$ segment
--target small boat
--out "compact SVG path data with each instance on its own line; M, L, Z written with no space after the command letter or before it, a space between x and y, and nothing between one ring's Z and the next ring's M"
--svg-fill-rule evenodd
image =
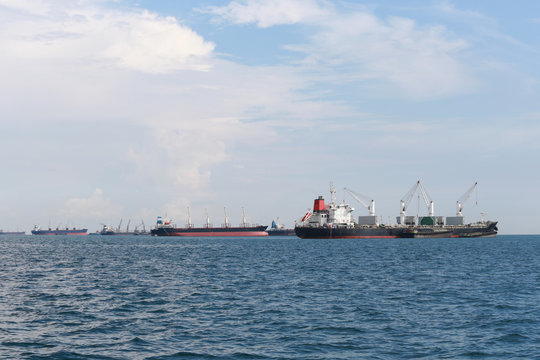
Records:
M295 229L289 229L284 226L284 225L279 223L279 218L276 218L276 220L272 220L272 223L266 230L269 236L296 236Z

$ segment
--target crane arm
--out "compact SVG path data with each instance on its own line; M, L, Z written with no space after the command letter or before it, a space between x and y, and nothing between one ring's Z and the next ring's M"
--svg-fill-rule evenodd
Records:
M404 195L401 201L401 207L402 207L401 211L404 213L406 210L410 202L418 187L420 183L420 182L418 179L417 181L413 187Z
M368 200L372 204L368 205L360 198L364 198L364 200L369 199L367 196L357 193L352 190L345 187L344 190L348 193L355 199L363 206L367 209L369 210L369 214L373 216L375 215L375 204L373 199L369 200Z
M419 188L427 208L428 208L428 212L429 216L434 216L434 205L432 200L430 196L429 196L420 182L419 180L418 182Z
M462 213L463 208L465 204L468 200L477 186L477 182L476 182L458 199L457 204L457 216L463 216Z

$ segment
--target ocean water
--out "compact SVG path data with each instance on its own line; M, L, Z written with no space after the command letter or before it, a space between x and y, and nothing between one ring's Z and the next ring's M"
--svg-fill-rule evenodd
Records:
M305 240L294 238L204 238L100 237L2 236L0 240L0 358L35 359L415 359L481 359L540 358L540 236L502 236L478 239L425 239Z

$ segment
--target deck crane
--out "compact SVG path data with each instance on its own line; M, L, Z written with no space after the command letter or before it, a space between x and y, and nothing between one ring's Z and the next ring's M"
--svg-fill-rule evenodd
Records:
M406 210L408 206L420 183L420 180L417 180L417 181L411 189L403 196L402 200L400 200L401 207L400 216L400 224L405 224Z
M476 182L457 200L456 207L457 205L457 210L456 215L459 216L463 216L462 213L463 208L465 204L468 200L477 186L477 182Z
M406 210L412 198L418 189L419 188L421 194L428 209L428 215L433 218L434 214L434 205L433 201L424 188L419 179L415 184L405 195L401 201L400 223L403 224L405 223Z
M427 208L428 208L428 216L433 217L434 215L434 205L433 201L430 196L429 196L420 182L419 180L418 182L419 188Z
M368 209L370 217L371 216L375 216L375 204L374 200L368 200L366 201L370 201L370 205L368 205L360 198L364 198L364 200L369 199L369 198L364 195L357 193L352 190L345 187L344 190L348 193L355 199L363 206L367 209Z

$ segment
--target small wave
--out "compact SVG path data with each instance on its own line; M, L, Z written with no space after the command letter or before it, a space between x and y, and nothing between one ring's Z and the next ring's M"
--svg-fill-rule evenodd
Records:
M489 358L493 355L480 351L469 351L461 354L459 355L461 356L469 358Z
M29 347L46 348L52 348L56 346L56 345L51 344L47 344L39 342L35 342L15 341L5 341L1 343L2 346L11 347L21 347L25 348Z
M367 332L363 329L361 329L356 327L344 326L340 327L332 326L327 326L325 327L316 327L312 329L314 331L326 333L336 333L343 334L362 333Z
M96 355L79 353L70 351L61 350L61 351L54 352L50 354L44 355L34 355L30 358L35 359L44 359L67 360L79 360L89 359L112 360L117 360L118 358L111 357L100 355Z
M191 352L187 351L181 351L168 355L164 355L149 357L145 359L150 360L159 360L180 359L222 359L224 358L220 356L220 357L208 354Z
M510 333L512 334L507 334L498 338L497 341L499 341L511 343L517 343L525 341L529 339L528 337L517 333Z

